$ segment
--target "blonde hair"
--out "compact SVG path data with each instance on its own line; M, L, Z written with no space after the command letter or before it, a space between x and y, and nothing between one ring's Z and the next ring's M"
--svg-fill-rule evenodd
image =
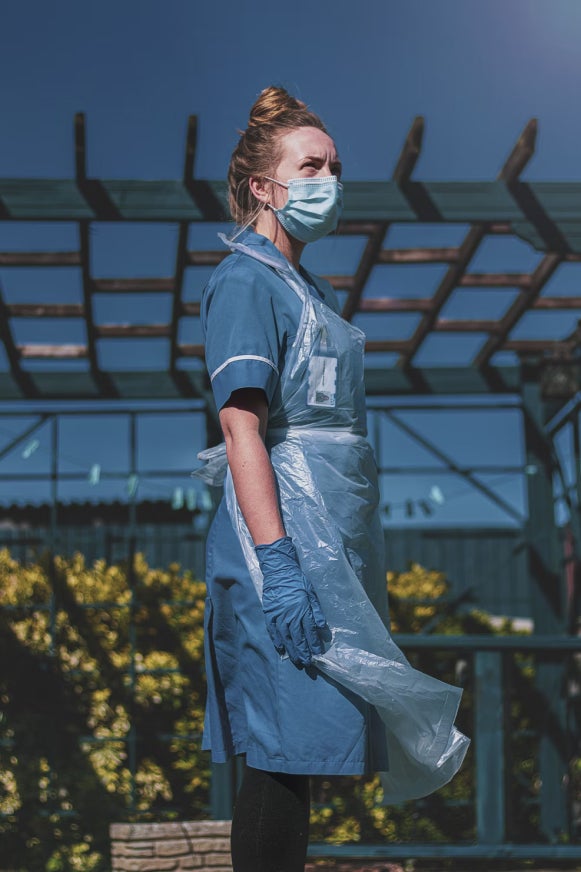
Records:
M249 181L250 177L263 177L272 174L281 158L280 138L291 130L304 127L314 127L328 133L321 119L307 108L306 104L292 96L282 87L271 86L262 91L251 109L247 129L241 133L240 139L231 157L228 174L229 196L229 205L232 218L237 224L246 225L253 223L263 207L250 190Z

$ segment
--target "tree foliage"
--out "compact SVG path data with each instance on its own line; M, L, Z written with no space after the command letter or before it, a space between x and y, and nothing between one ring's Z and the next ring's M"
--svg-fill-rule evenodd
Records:
M82 555L21 565L0 550L0 589L2 596L0 639L0 856L5 864L31 872L95 872L108 868L108 826L111 821L177 816L202 817L208 814L209 762L199 749L203 719L204 685L202 666L204 585L174 564L165 571L150 569L138 554L131 574L124 565L108 566L102 560L87 568Z
M203 642L204 584L175 564L164 570L151 569L138 554L131 572L126 565L85 564L83 557L46 559L27 565L16 562L5 549L0 556L0 858L11 868L35 872L104 872L108 867L108 826L112 821L207 817L209 813L209 757L200 751L204 699ZM474 839L474 766L470 751L463 769L450 784L425 800L385 807L379 778L315 778L313 788L312 839L336 842L419 841L454 841ZM452 608L444 574L412 564L406 572L387 574L393 632L482 633L514 631L509 622L496 629L485 614ZM469 665L453 654L427 652L411 657L416 667L453 683L466 683L458 727L470 735L473 706ZM533 795L536 774L533 749L526 735L533 715L521 701L510 703L515 735L524 734L512 764L526 796ZM531 838L536 828L530 802L521 824ZM530 688L533 673L524 659L518 668L519 680Z

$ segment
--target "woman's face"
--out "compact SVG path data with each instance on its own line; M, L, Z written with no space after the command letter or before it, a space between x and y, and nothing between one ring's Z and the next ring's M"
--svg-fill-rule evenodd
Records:
M286 183L291 179L303 177L323 177L334 175L340 179L342 168L333 140L325 133L317 128L311 127L296 128L280 138L281 158L273 173L273 177L279 181ZM288 196L288 191L279 185L272 184L271 204L277 208L281 208L286 203Z

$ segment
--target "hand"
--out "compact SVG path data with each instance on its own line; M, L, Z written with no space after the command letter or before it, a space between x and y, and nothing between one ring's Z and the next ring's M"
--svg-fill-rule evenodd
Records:
M320 634L327 626L316 592L301 570L292 540L286 535L270 544L256 546L255 550L263 577L263 609L269 634L278 653L282 655L286 652L296 667L308 666L312 661L312 654L324 654L324 645Z

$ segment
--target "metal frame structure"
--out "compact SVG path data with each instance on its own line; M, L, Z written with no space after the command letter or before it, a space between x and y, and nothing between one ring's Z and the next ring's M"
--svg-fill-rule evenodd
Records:
M477 846L436 846L430 855L509 856L581 858L581 844L557 844L570 832L565 784L566 762L559 740L568 731L564 653L581 649L577 636L577 569L581 544L581 485L578 405L570 405L581 384L579 323L561 339L514 339L511 335L527 312L575 312L581 308L581 296L556 296L544 291L561 264L581 263L581 183L523 182L520 177L534 151L537 124L530 120L494 182L420 182L412 178L422 145L423 119L415 118L390 181L345 182L345 207L337 238L360 237L365 242L354 272L327 276L344 297L343 314L348 321L364 313L379 318L400 312L419 316L409 337L367 341L366 389L370 396L511 396L519 398L523 414L529 512L522 531L529 562L535 632L531 645L538 653L536 688L545 707L540 721L541 831L548 844L515 847L505 841L503 776L493 769L504 740L497 714L502 695L502 652L513 643L495 642L491 651L476 637L399 641L411 650L419 645L475 651L475 672L479 705L477 769L483 792L480 797ZM85 120L80 113L75 118L75 175L73 179L0 179L0 229L2 221L75 222L79 245L75 251L0 251L0 268L63 267L80 270L83 298L77 303L9 301L0 289L0 338L10 370L0 373L0 401L22 402L23 407L45 415L52 402L79 400L109 401L193 399L205 402L209 441L217 437L217 418L202 364L204 348L179 341L182 318L200 318L200 303L184 299L186 269L217 265L225 251L188 249L190 226L199 222L218 223L227 221L225 183L194 178L197 119L188 120L183 179L175 181L102 180L88 177ZM173 275L157 278L95 278L91 271L91 225L96 222L160 222L178 225ZM375 266L429 264L446 268L432 295L404 299L366 294ZM101 294L171 294L171 317L164 323L98 323L94 304ZM165 371L114 371L103 366L98 341L113 338L125 341L130 355L132 340L155 337L168 343L168 365ZM532 272L471 272L470 265L485 239L510 236L524 239L542 254ZM516 292L513 301L498 319L449 319L443 309L456 290L508 288ZM385 245L392 225L405 223L470 225L460 245L442 248L390 248ZM436 333L482 335L481 346L468 365L454 367L422 367L415 362L427 339ZM81 319L87 339L81 344L16 342L13 327L16 319ZM556 432L572 422L578 475L574 487L564 481L553 441ZM565 562L554 514L554 483L560 476L570 512L571 550ZM394 367L373 366L374 355L396 354ZM424 856L432 849L406 844L406 856ZM394 856L396 850L369 848L368 856ZM217 811L229 802L226 786L214 804ZM512 354L513 365L499 365L497 355ZM340 852L362 855L360 847ZM471 471L456 470L469 480ZM573 569L573 588L566 586Z

